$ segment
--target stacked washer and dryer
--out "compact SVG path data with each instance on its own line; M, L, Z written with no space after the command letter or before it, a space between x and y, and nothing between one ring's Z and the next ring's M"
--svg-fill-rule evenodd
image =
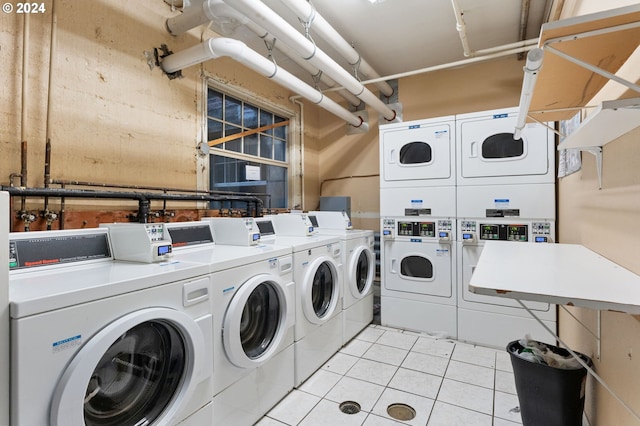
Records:
M109 425L140 424L197 426L210 423L213 417L212 392L212 338L211 284L205 265L184 261L162 262L171 248L170 242L148 239L145 256L160 261L152 263L114 261L115 248L106 228L77 230L11 233L9 237L9 285L11 344L11 425Z
M381 289L381 320L383 324L425 332L442 334L464 341L502 348L511 340L529 334L539 340L548 341L547 334L538 323L532 320L525 310L508 299L476 295L468 290L469 281L486 240L503 240L517 242L553 242L555 235L555 146L553 132L543 124L527 124L520 139L514 140L513 134L517 117L517 109L487 111L437 119L387 125L380 128L381 168L381 229L384 242L381 246L383 277ZM527 303L528 307L535 310L553 330L556 326L556 306L540 303ZM435 244L437 237L450 239L449 249L422 249L425 239ZM437 205L448 206L445 229L441 229L438 223L446 218L429 219ZM432 300L448 301L447 309L430 304ZM414 217L398 218L401 208ZM447 255L451 258L449 263L443 261ZM435 282L441 282L440 286L431 287ZM418 311L419 303L426 312ZM445 129L450 132L445 139Z

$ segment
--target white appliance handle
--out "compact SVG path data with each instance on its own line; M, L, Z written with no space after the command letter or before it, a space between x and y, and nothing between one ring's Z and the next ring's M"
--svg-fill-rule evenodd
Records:
M476 141L474 141L470 143L470 151L469 158L476 158L478 155L478 142Z
M391 264L390 273L397 274L397 259L391 259Z
M395 159L395 155L396 151L395 149L391 149L389 152L388 159L388 163L390 164L394 164L396 163Z

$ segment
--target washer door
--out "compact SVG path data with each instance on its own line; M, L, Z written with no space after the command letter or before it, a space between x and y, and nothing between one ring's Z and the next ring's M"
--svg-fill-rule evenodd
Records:
M326 256L321 256L310 263L304 276L301 286L301 298L303 311L307 320L315 324L322 324L331 318L336 309L340 296L338 266L336 262L333 258Z
M161 421L164 425L174 423L181 407L190 397L193 390L190 385L205 355L204 339L198 325L188 316L182 312L166 308L149 308L126 315L106 326L85 344L68 365L54 392L51 408L51 425L58 426L73 424L91 426L146 425Z
M366 246L358 246L351 257L349 267L349 271L348 284L350 291L354 298L359 299L363 298L369 291L373 283L375 269L375 264L373 252Z
M243 283L233 296L225 314L223 326L223 342L226 354L231 362L238 367L247 368L257 367L267 361L277 352L280 345L285 336L287 327L287 307L286 286L277 276L268 274L260 274Z

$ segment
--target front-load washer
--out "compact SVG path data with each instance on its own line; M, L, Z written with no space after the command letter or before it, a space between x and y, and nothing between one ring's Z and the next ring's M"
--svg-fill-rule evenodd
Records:
M199 426L211 423L213 418L212 391L212 338L211 282L204 265L182 261L151 263L118 262L113 260L107 229L94 229L11 233L10 239L11 393L11 425L179 425Z
M455 185L455 116L451 116L382 125L379 130L380 150L380 187L384 188L436 186L446 186Z
M457 338L457 293L455 284L456 256L453 246L455 217L382 217L381 222L381 250L383 254L381 261L381 324L389 326L453 338Z
M369 230L352 229L352 223L346 212L330 211L310 211L308 216L319 235L337 235L341 242L343 274L343 302L342 306L343 314L343 345L347 343L371 323L373 319L373 284L375 276L374 232Z
M173 246L172 259L187 260L207 265L212 285L213 339L213 356L210 361L213 368L213 407L215 414L214 424L247 425L255 423L293 389L294 374L293 326L295 319L294 302L295 290L292 278L291 248L253 243L253 237L257 231L257 226L245 226L245 219L233 218L226 221L227 229L237 227L244 232L233 241L229 236L222 236L229 244L237 242L237 246L217 244L218 238L211 221L185 222L154 224L148 228L152 236L161 233L169 236ZM153 227L163 228L153 232Z
M343 345L342 281L342 250L338 236L318 235L306 214L279 214L255 219L261 233L261 240L266 243L290 246L293 252L293 275L296 286L296 317L294 338L295 342L295 387L299 386L337 352Z
M458 239L456 246L458 261L458 340L486 346L504 348L510 341L528 335L537 340L555 344L555 340L550 340L549 333L519 304L513 299L475 294L468 289L471 277L478 263L485 241L501 240L510 241L514 244L552 243L555 235L555 222L546 218L534 219L525 219L517 217L493 218L464 218L458 220ZM531 310L552 330L556 330L556 306L549 303L525 301L524 304Z
M519 140L514 140L515 127L517 122L518 108L507 109L495 110L456 115L457 185L535 184L555 182L555 141L551 122L551 127L541 123L527 123Z

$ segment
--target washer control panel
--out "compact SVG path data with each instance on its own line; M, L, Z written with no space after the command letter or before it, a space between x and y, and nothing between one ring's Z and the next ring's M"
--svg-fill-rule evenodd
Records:
M544 221L536 222L505 223L501 222L487 222L484 220L459 220L460 236L460 241L464 244L474 244L480 241L493 241L536 242L553 242L554 226L551 222Z
M448 242L452 241L453 223L452 219L443 219L427 221L421 221L407 220L407 218L382 218L382 237L387 240L400 239L408 240L416 242L431 241Z

